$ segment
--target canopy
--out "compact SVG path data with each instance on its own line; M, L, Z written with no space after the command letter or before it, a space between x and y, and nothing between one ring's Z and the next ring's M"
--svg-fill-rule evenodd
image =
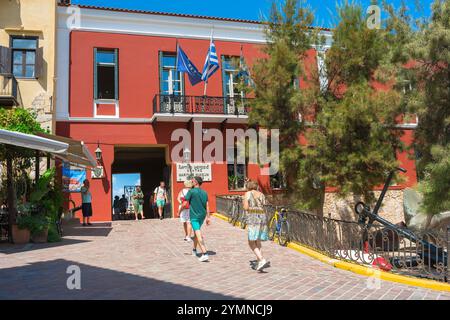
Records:
M63 154L54 154L58 157L75 165L78 165L84 167L97 167L97 162L91 154L88 149L84 144L84 142L65 137L44 133L37 133L37 136L68 144L68 150Z
M0 129L0 143L8 144L41 151L53 153L57 154L61 154L67 151L69 144L67 143L33 135L19 132Z
M97 163L83 142L55 135L43 133L38 133L34 135L18 132L0 129L0 143L18 146L50 153L57 157L76 165L84 167L96 167Z

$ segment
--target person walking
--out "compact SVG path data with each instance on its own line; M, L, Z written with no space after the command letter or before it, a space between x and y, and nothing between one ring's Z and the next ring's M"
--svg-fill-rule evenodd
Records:
M257 258L257 262L254 267L258 271L260 271L268 266L269 262L262 256L262 248L261 241L268 241L268 234L267 217L265 213L264 206L266 202L265 196L262 192L258 191L258 183L253 180L249 180L247 184L247 191L244 196L243 201L243 208L245 211L246 216L245 217L248 230L248 243L250 248Z
M166 190L164 181L161 181L159 186L154 190L154 205L155 203L158 209L158 214L161 221L163 218L163 210L164 208L166 203L168 203L167 191Z
M114 198L113 204L113 208L114 218L117 220L120 214L120 200L119 196L116 195Z
M88 180L86 178L83 182L83 186L81 187L82 205L82 209L83 221L82 225L84 226L88 225L92 225L90 222L90 218L92 215L92 206L91 201L92 203L92 197L91 193L89 189L90 188L90 184Z
M203 181L201 177L197 176L192 180L194 187L187 194L183 203L183 208L186 208L189 204L189 210L191 225L194 231L193 252L192 252L194 256L197 256L197 247L199 246L202 253L198 261L204 262L208 261L209 257L207 251L201 231L202 225L206 218L206 224L209 225L211 224L208 197L208 193L201 188Z
M184 241L191 242L192 227L191 227L189 207L183 207L183 203L187 194L192 187L193 186L192 181L192 180L187 179L189 180L184 181L184 187L179 193L177 199L179 203L179 208L178 212L180 219L180 220L183 224L185 234Z
M141 214L141 218L142 220L145 219L143 212L143 210L144 196L140 186L136 186L135 190L133 192L132 196L133 206L135 214L135 220L138 221L138 214Z

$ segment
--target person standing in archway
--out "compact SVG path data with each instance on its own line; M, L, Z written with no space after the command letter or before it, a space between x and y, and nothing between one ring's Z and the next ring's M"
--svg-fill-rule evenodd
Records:
M161 181L159 186L154 190L154 202L156 205L158 209L158 214L161 221L163 218L163 211L165 206L168 202L167 191L165 187L165 182Z

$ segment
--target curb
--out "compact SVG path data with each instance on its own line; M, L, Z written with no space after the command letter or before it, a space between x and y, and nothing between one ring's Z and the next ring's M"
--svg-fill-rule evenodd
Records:
M331 258L323 254L297 243L291 242L286 246L289 248L315 259L332 266L336 268L348 271L368 277L375 277L387 281L399 283L411 286L420 287L440 291L450 292L450 284L440 282L432 280L415 278L407 276L395 274L364 266ZM228 218L220 213L215 213L212 215L224 221L228 222Z

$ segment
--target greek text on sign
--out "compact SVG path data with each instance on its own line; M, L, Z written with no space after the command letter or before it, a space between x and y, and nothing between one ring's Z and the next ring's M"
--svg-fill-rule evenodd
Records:
M205 181L212 181L212 176L211 163L177 163L176 172L178 182L182 182L186 180L190 175L195 176L199 176Z

